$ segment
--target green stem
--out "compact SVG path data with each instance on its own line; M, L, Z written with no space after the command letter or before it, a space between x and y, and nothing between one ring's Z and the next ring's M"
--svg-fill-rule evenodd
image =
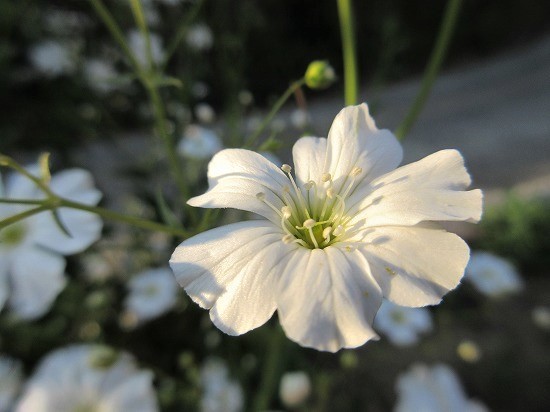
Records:
M270 123L281 108L291 95L292 96L295 92L295 91L305 84L305 79L301 78L300 80L293 82L280 98L276 102L268 114L264 119L260 125L256 130L246 141L243 147L246 148L252 148L256 141Z
M269 346L267 349L265 362L263 366L259 389L258 390L252 406L252 411L264 411L269 409L271 401L275 394L283 366L282 363L284 345L286 341L285 335L276 324L271 331Z
M395 133L399 140L403 140L414 124L424 106L439 72L443 61L447 53L451 38L454 31L459 14L462 0L449 0L446 7L445 12L435 45L424 73L420 90L416 97L405 118L397 129Z
M42 212L50 209L50 205L42 205L35 208L27 210L21 213L11 216L0 221L0 230L12 224L16 223L29 217Z
M149 64L149 69L151 70L155 67L155 63L153 58L151 42L149 31L146 23L142 5L141 0L130 0L131 8L137 25L145 41L146 47L146 57Z
M339 18L342 42L342 46L344 69L344 81L345 105L352 105L357 104L358 98L358 76L354 29L352 0L337 0Z

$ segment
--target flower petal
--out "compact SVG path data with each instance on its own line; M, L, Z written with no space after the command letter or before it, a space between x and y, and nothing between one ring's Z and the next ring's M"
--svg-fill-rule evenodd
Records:
M205 309L211 309L210 316L218 328L231 335L239 335L264 324L272 315L275 309L274 288L274 277L284 256L299 246L285 245L281 240L284 233L277 227L266 221L249 221L224 226L204 232L185 241L177 247L170 261L170 265L176 276L177 280L195 302Z
M98 410L105 412L132 411L139 412L153 412L158 411L158 407L153 389L153 376L151 372L146 371L136 372L132 375L127 377L122 381L116 382L116 386L109 390L105 397L99 399L98 406Z
M21 318L29 320L37 318L46 313L53 302L66 285L64 273L66 261L60 256L35 247L30 247L17 252L13 258L11 269L12 292L8 302L11 309Z
M311 180L319 184L321 177L324 172L323 167L324 169L327 147L327 138L307 137L302 137L296 141L292 149L296 178L297 182L300 186Z
M209 163L208 170L209 189L205 194L189 199L188 204L192 206L210 208L235 208L259 214L276 223L280 221L279 215L275 212L264 202L257 198L257 193L265 193L265 199L279 209L284 205L278 195L283 192L283 187L289 185L288 179L282 171L260 154L245 149L226 149L217 153Z
M371 326L376 312L382 301L380 288L370 276L368 264L358 252L346 252L336 247L311 250L299 247L285 265L278 287L277 305L280 321L288 337L301 345L327 351L334 352L340 349L360 346L368 340L378 338Z
M328 135L328 147L325 168L324 172L329 172L333 176L335 193L339 193L353 167L360 167L362 172L358 179L364 184L396 168L402 160L402 149L400 144L392 133L388 130L378 130L366 104L356 106L350 106L341 110L333 122Z
M101 198L101 192L95 188L92 175L87 170L75 168L61 171L53 175L50 183L50 187L53 192L67 199L91 205L97 204Z
M436 227L432 224L424 224L411 227L378 227L366 231L364 240L367 244L359 249L364 255L369 263L373 276L381 287L384 297L398 305L416 307L436 304L440 302L443 295L457 286L462 278L469 256L469 249L466 243L458 236Z
M479 189L464 191L471 181L470 177L465 167L461 154L455 150L442 150L423 159L399 168L376 179L367 186L362 188L351 196L347 204L351 214L356 214L353 223L358 223L367 227L390 225L414 225L422 221L466 221L475 222L479 221L482 211L482 194Z

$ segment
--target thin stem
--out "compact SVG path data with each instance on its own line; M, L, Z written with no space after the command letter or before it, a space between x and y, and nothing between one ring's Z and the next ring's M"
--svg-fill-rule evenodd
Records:
M354 29L352 0L337 0L339 18L342 42L342 46L344 69L344 81L345 105L352 105L357 104L358 98L358 76Z
M16 161L9 157L4 155L0 155L0 165L11 168L23 175L33 182L37 185L39 189L49 196L53 195L50 189L46 183L40 178L36 176L31 173L25 168L17 163Z
M149 70L155 67L155 63L153 57L152 51L151 40L148 28L146 23L142 5L141 0L130 0L130 2L135 21L145 41L146 51L146 56L149 66Z
M4 228L12 224L16 223L29 217L47 210L51 208L49 205L42 205L35 208L27 210L18 214L11 216L0 221L0 229Z
M447 53L451 38L454 31L459 14L462 0L450 0L447 4L436 42L425 70L420 90L409 110L405 118L397 129L395 133L399 140L403 140L414 124L424 106L439 72L443 61Z
M165 70L164 69L179 46L181 42L184 38L188 30L190 23L195 19L199 12L205 0L198 0L193 6L179 26L175 36L167 48L162 62L160 65L161 70Z
M260 125L252 135L248 138L243 147L246 148L252 148L256 141L266 128L271 122L277 113L288 99L291 96L302 86L305 84L305 80L306 79L302 78L292 83L289 87L284 93L276 102L268 114L264 119Z
M16 204L37 205L41 205L45 204L43 200L25 199L2 198L0 198L0 203L9 204Z

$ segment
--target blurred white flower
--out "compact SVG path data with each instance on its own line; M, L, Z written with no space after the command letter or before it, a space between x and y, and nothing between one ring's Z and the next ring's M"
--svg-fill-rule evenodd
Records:
M33 66L43 74L48 77L56 77L65 74L72 74L77 69L77 48L73 43L50 40L44 40L32 46L29 51L29 57Z
M173 308L177 300L178 286L170 269L166 268L147 269L135 276L128 282L129 293L125 301L125 310L136 315L137 321L139 323L151 320L158 317Z
M147 44L145 38L139 30L131 30L128 36L129 46L139 64L145 67L149 66L147 50ZM151 55L153 62L157 64L162 61L164 54L161 37L154 33L149 33L151 48Z
M211 30L207 25L202 23L198 23L190 27L187 33L186 37L186 41L188 45L192 48L196 50L208 50L212 47L214 39L213 34Z
M398 395L398 400L395 408L395 412L485 412L489 410L481 403L475 400L471 400L467 398L457 376L451 368L446 365L441 364L430 367L418 364L412 366L409 371L403 374L398 378L396 388Z
M4 355L0 355L0 412L7 412L11 411L15 398L18 394L23 380L23 369L22 364L20 361Z
M253 103L254 99L254 97L252 93L248 90L243 90L239 92L238 97L239 102L244 106L248 106Z
M465 279L471 282L478 291L489 296L495 297L518 292L523 289L523 281L514 266L509 262L502 258L487 252L473 252L466 270L466 274Z
M84 75L89 86L89 87L98 92L103 93L107 93L118 88L114 81L118 75L112 64L108 61L97 59L89 59L84 62Z
M100 237L103 221L95 214L73 209L61 208L57 212L60 220L71 235L65 234L56 223L50 211L45 211L0 229L0 309L7 302L9 309L22 319L34 319L44 314L49 308L66 283L64 273L66 261L61 255L68 255L83 251ZM56 194L68 199L90 205L98 204L102 194L94 187L92 176L86 171L81 169L70 169L53 174L49 188ZM16 199L43 199L44 195L33 182L20 174L12 173L7 176L4 194L0 193L1 197ZM0 204L0 220L23 212L33 207L28 205L10 204ZM34 165L28 168L29 172L38 176L38 166Z
M198 99L202 99L206 97L209 93L209 87L206 83L198 81L193 84L191 88L191 91L194 97Z
M107 280L113 273L113 268L104 256L100 253L87 253L81 257L81 264L83 268L83 274L88 280L93 281L101 282Z
M302 371L297 371L295 372L288 372L283 375L280 382L279 391L279 396L284 405L289 408L294 408L304 403L310 395L311 391L311 383L308 375Z
M195 107L194 111L197 118L201 123L205 123L208 124L213 122L215 118L215 112L214 110L209 104L205 103L200 103L195 106Z
M200 371L202 391L201 406L201 412L237 412L242 410L244 405L244 398L242 389L238 382L229 378L229 372L226 365L221 359L215 358L208 358L205 362Z
M478 221L481 215L482 195L480 190L465 191L471 180L460 153L454 150L443 150L414 163L396 169L402 158L402 147L390 131L377 129L364 104L344 108L333 122L328 139L309 137L300 138L293 147L295 174L289 165L276 166L258 153L241 149L225 149L215 155L208 166L209 189L205 194L189 199L188 205L209 208L234 208L258 214L263 218L219 227L187 239L175 249L170 262L178 281L192 299L203 308L210 310L210 318L219 329L231 335L239 335L264 324L276 311L287 336L301 345L334 352L342 348L356 347L377 336L371 325L384 297L399 305L415 307L438 304L444 294L459 284L469 257L469 248L461 238L434 225L433 221Z
M309 123L309 115L307 111L302 109L296 109L291 112L290 117L290 121L294 128L299 129L303 129L307 127Z
M531 314L533 322L542 329L546 330L550 330L550 308L546 306L538 306L533 309Z
M58 35L74 35L79 33L91 25L90 19L85 15L79 12L59 9L49 9L44 15L45 28L51 32Z
M425 308L417 308L405 307L394 304L390 301L384 300L376 315L374 323L375 329L387 336L391 343L398 346L409 346L419 341L419 334L429 332L432 328L432 320L429 310Z
M182 139L179 141L177 149L180 154L186 157L198 159L208 159L223 148L221 140L212 130L194 124L190 124L185 130Z
M41 361L34 374L25 386L25 390L15 408L15 412L62 412L89 411L112 412L116 411L153 412L159 410L152 384L153 374L149 371L140 371L129 354L109 352L100 346L90 345L73 345L52 352Z

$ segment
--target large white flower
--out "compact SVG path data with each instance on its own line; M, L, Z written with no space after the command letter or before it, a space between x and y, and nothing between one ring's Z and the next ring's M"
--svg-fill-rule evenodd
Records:
M60 220L71 235L69 236L60 229L51 213L46 211L0 229L0 308L7 304L16 315L24 319L34 319L44 314L65 285L65 259L60 255L68 255L82 251L99 238L102 227L102 221L97 215L82 211L64 208L59 208L58 215ZM87 171L80 169L69 169L53 175L50 184L51 190L58 195L71 200L93 205L99 202L101 194L94 186L92 177ZM6 179L5 192L0 193L0 197L16 199L40 199L45 196L30 180L19 174L9 174ZM0 220L18 214L32 207L27 205L7 204L0 203ZM31 166L28 170L38 176L38 166Z
M442 364L436 365L430 368L425 365L418 364L412 366L410 370L399 377L396 387L398 394L398 401L394 412L486 412L487 408L481 403L475 400L471 400L467 398L457 376L451 368Z
M125 353L116 354L107 352L107 356L103 356L104 348L92 345L74 345L54 351L42 360L33 376L28 382L15 410L17 412L70 412L79 411L112 412L120 411L147 412L157 411L158 407L152 384L152 372L138 370L132 357Z
M288 164L279 168L257 153L240 149L226 149L213 156L208 169L209 191L188 201L189 205L212 208L231 207L256 213L264 219L232 224L208 231L184 241L174 252L170 262L179 283L196 303L210 311L210 317L219 329L231 335L238 335L264 324L276 310L287 336L302 345L329 351L358 346L378 335L370 328L383 297L399 305L416 307L439 303L443 295L458 285L469 257L469 248L461 238L438 227L433 221L478 221L481 215L482 195L479 190L463 191L471 183L461 155L456 150L443 150L414 163L395 169L402 160L402 148L390 131L377 129L366 104L344 108L335 119L327 138L302 137L294 145L295 178Z
M376 316L374 325L376 330L385 334L394 345L401 346L408 346L417 342L419 338L419 333L427 332L432 329L432 322L430 312L425 308L413 308L396 305L389 301L384 300Z
M466 274L465 279L471 282L478 291L488 296L496 297L521 291L523 288L523 281L515 268L511 263L504 259L488 252L474 252L466 269Z
M0 355L0 412L7 412L12 410L13 402L18 393L23 380L23 367L20 361L4 355Z
M132 278L128 284L130 292L125 301L125 305L126 311L135 315L138 323L153 319L161 315L169 310L175 305L177 298L178 287L171 272L168 268L158 268L145 270Z

